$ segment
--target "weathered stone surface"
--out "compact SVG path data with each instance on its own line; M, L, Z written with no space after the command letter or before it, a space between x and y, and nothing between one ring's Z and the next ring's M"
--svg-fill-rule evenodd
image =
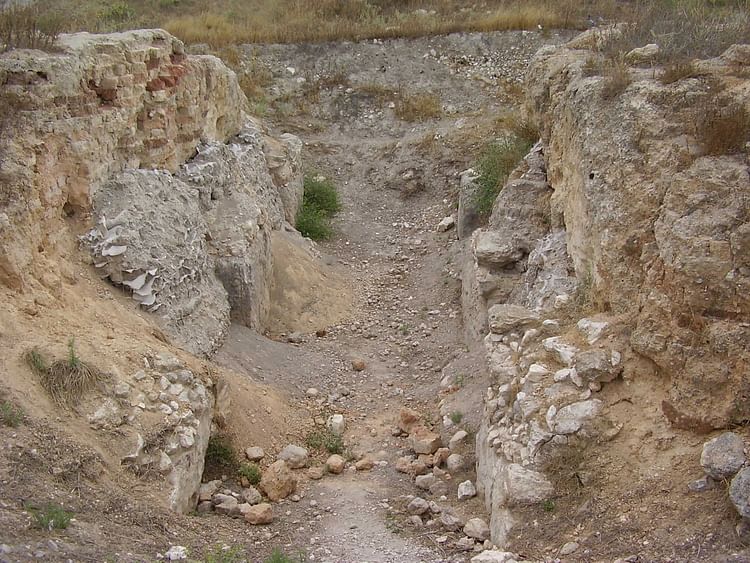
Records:
M739 513L743 518L750 519L750 468L744 468L735 475L731 482L729 489L729 496L731 501Z
M540 319L538 314L523 307L516 305L502 304L504 305L495 305L489 309L489 325L492 332L501 335L516 329L534 326L540 323Z
M308 449L299 446L291 444L284 447L284 448L278 455L278 459L285 461L290 468L295 469L304 468L308 462Z
M415 453L420 454L434 454L442 444L440 435L427 429L424 426L418 425L412 428L410 435L411 446Z
M506 504L509 506L531 504L537 503L551 497L554 493L554 489L552 485L543 474L523 467L517 464L510 464L505 467L503 478L503 484L506 496Z
M496 550L487 550L471 558L471 563L516 563L518 556L511 552Z
M425 513L429 510L429 503L425 500L420 497L416 497L411 500L407 506L407 510L410 514L421 515Z
M718 480L729 479L740 470L746 461L744 442L740 436L732 432L726 432L705 443L703 447L700 462L706 474L710 477Z
M709 93L704 85L682 81L676 88L640 75L622 96L624 103L613 104L599 95L605 79L586 77L581 71L590 53L569 48L542 49L533 59L527 75L528 103L533 119L541 127L549 181L555 189L550 201L552 227L565 227L567 250L578 278L586 283L581 296L603 303L615 314L632 315L635 320L629 344L639 353L654 361L672 386L666 406L674 425L722 428L750 417L750 403L738 400L737 390L747 387L750 327L740 321L750 316L750 250L746 212L750 179L743 155L701 156L699 143L685 144L692 131L671 105L654 105L648 101L675 95L697 100ZM720 59L696 63L723 84L731 81ZM750 93L734 90L727 102L746 106ZM731 57L738 49L730 49L723 57ZM686 111L701 109L691 105Z
M420 489L425 490L429 490L430 488L437 480L435 476L431 474L423 475L416 476L415 481L415 486Z
M250 461L255 462L261 461L265 456L265 452L262 447L257 446L252 447L248 447L245 451L246 458Z
M457 492L458 500L466 500L474 497L477 493L476 489L473 483L469 479L459 484Z
M247 522L252 525L260 525L272 523L274 518L273 509L272 505L266 503L262 503L251 507L244 512L244 517Z
M588 382L609 382L615 379L622 371L622 365L618 360L615 364L612 351L605 349L592 349L580 352L575 359L575 368L579 376Z
M262 499L260 492L254 487L250 486L242 490L242 497L246 503L250 505L254 505L260 503Z
M371 470L374 466L374 461L371 456L366 455L355 463L355 469L358 471L367 471Z
M338 436L343 436L346 426L345 419L342 414L332 414L328 419L326 424L329 430L333 433Z
M297 480L284 460L278 460L265 469L260 482L259 487L268 498L272 501L278 501L292 494L296 490Z
M588 422L597 416L603 408L603 403L597 399L591 399L570 404L558 410L551 419L551 430L556 433L561 434L571 434L579 431Z
M449 531L457 531L463 528L465 523L462 519L450 511L443 511L440 516L439 520L442 527Z
M399 417L398 426L403 432L410 433L412 428L419 423L420 419L420 413L411 409L407 408L402 408L399 413Z
M471 518L466 522L463 531L466 535L477 540L482 541L489 539L490 535L490 531L486 522L480 518Z

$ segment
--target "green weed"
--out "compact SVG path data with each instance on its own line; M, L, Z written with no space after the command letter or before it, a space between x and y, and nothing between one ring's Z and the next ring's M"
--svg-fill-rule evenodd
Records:
M325 450L332 454L342 454L344 451L344 445L343 438L326 428L327 429L317 429L310 432L306 438L306 445L312 449L319 450Z
M244 463L238 468L238 473L241 477L245 477L252 485L257 485L261 480L262 474L260 469L258 465L254 463Z
M339 197L336 189L331 181L317 177L306 176L304 180L304 189L303 202L298 212L296 220L296 227L303 235L314 240L321 240L329 238L332 234L331 219L341 208Z
M214 466L233 467L237 464L237 457L229 438L223 435L218 434L210 436L205 457L206 463Z
M41 508L26 507L33 516L35 526L43 530L51 531L54 529L66 529L72 518L72 513L68 512L58 505L52 504L48 504Z
M250 561L244 550L238 546L216 546L214 549L204 554L203 558L201 563L246 563Z
M462 413L458 411L453 411L449 416L451 421L455 424L460 424L463 418L463 413Z

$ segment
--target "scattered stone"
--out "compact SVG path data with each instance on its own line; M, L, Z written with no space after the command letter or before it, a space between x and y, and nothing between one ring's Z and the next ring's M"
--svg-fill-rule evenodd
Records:
M449 472L454 473L462 470L465 464L465 460L463 456L459 454L454 453L449 456L446 461L446 466Z
M411 446L415 453L420 454L433 454L442 445L440 435L427 429L423 426L419 425L413 427L410 433Z
M329 472L335 474L339 474L343 472L346 463L343 457L337 454L332 454L326 461L325 465Z
M211 512L213 509L213 503L210 501L200 501L197 506L196 508L196 512L200 514L205 514Z
M710 440L704 444L700 460L701 465L708 476L717 480L729 479L740 470L747 460L744 451L745 446L744 442L740 436L732 432L726 432Z
M358 471L367 471L372 469L374 465L374 461L369 455L365 455L364 457L355 463L355 469Z
M452 513L447 511L443 511L439 519L440 524L448 531L457 531L463 528L464 524L463 520Z
M244 517L247 522L252 525L260 525L272 523L274 518L272 505L268 503L261 503L251 507L244 513Z
M366 368L366 364L364 360L360 359L355 359L351 361L352 369L355 371L362 371Z
M254 487L250 486L243 489L242 492L242 497L248 505L253 505L258 504L262 501L262 496L258 490Z
M703 492L711 489L715 487L715 481L707 476L701 478L691 482L688 485L688 489L692 492Z
M429 488L430 494L435 495L433 496L440 497L448 495L448 485L443 481L438 480L433 483Z
M213 496L212 502L214 505L214 511L219 514L230 516L237 516L239 513L239 503L237 499L231 495L217 494Z
M415 528L419 528L423 527L423 522L420 516L418 515L412 515L407 518L407 522L413 527Z
M257 462L261 460L265 457L265 453L262 447L254 446L252 447L248 447L245 451L246 458L250 461Z
M640 64L652 62L657 58L660 52L660 48L657 44L651 43L653 44L648 44L642 47L634 48L625 55L625 61L629 64Z
M317 388L311 387L306 390L306 395L309 397L315 397L319 395L319 391Z
M184 560L188 558L187 548L183 546L171 546L164 556L166 560L171 561Z
M470 551L474 549L476 543L473 538L467 537L463 537L458 540L454 544L457 549L463 551Z
M298 332L294 332L286 336L286 338L287 342L297 344L303 343L304 339L302 334Z
M438 467L444 465L451 454L450 448L439 448L433 455L433 466Z
M459 501L466 500L475 497L477 493L476 489L474 485L469 479L459 484L457 494Z
M323 466L316 466L308 469L307 474L308 477L313 480L319 480L323 478L324 474L324 470Z
M321 338L327 336L327 330L323 329L317 329L315 333L316 337Z
M579 546L578 542L572 541L574 542L568 542L562 546L559 552L560 555L565 556L570 555L578 550Z
M342 436L345 430L346 425L344 416L341 414L332 414L328 419L326 424L328 429L334 434L338 436Z
M416 476L419 475L424 475L429 473L429 469L426 464L417 460L411 463L408 472L409 473Z
M264 471L259 487L262 492L272 501L277 501L287 497L295 491L297 484L296 479L284 460L277 460Z
M518 556L511 552L495 550L487 550L471 558L471 563L516 563Z
M414 460L414 456L402 456L397 459L395 463L395 468L398 472L405 473L409 473L411 468L412 463Z
M297 469L304 468L308 462L308 450L300 446L289 444L278 454L278 459L285 461L288 466L293 469Z
M412 428L419 423L420 418L420 414L418 412L408 408L402 408L399 414L399 421L398 426L400 430L406 433L410 433Z
M454 434L449 441L449 448L452 452L457 449L467 440L468 434L465 430L460 430Z
M199 491L199 501L210 501L212 498L218 491L222 484L222 480L213 480L206 483L201 483Z
M437 482L437 478L431 474L427 474L425 475L420 475L415 478L415 484L417 488L424 490L429 490L432 485Z
M425 513L429 510L429 503L424 499L420 497L416 497L411 500L407 506L407 510L410 514L421 515Z
M438 223L437 228L437 232L443 232L447 231L455 226L455 220L453 216L449 216L444 218Z
M739 513L744 518L750 518L750 468L744 468L737 473L732 480L729 489L729 495L730 499Z
M471 518L466 522L463 531L466 535L477 540L482 541L490 538L490 530L486 522L480 518Z

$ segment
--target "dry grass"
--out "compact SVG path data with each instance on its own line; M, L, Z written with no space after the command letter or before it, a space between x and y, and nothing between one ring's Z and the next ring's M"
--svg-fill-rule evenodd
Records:
M47 50L51 48L58 35L64 28L62 13L54 8L46 9L37 4L23 5L17 5L13 4L0 10L0 52L15 48L29 48Z
M63 406L73 406L85 393L93 388L103 379L103 375L97 370L83 361L77 356L73 340L68 343L68 357L64 359L58 359L48 365L42 354L36 349L31 350L25 355L25 359L31 370L38 378L41 384L56 404Z
M750 142L750 114L745 107L736 103L726 105L710 104L696 110L697 121L696 126L696 136L704 154L709 155L723 155L741 152L744 148L746 143Z
M691 61L675 61L665 65L659 78L660 82L665 85L671 84L683 79L696 76L696 69L694 65Z
M605 65L603 72L604 76L601 93L602 98L606 100L611 100L617 97L626 90L631 83L632 79L630 72L626 64L620 60L612 61Z
M65 14L65 31L83 30L101 32L143 27L162 27L189 43L207 43L215 47L246 43L288 43L399 37L417 37L461 31L486 31L550 28L583 28L588 14L593 13L609 19L620 13L623 8L614 0L581 1L575 0L486 0L481 3L468 5L458 0L247 0L216 0L210 3L193 0L113 0L106 2L98 0L60 0L53 3L38 3L44 13L54 8Z
M395 103L395 115L402 120L412 122L419 122L442 116L442 107L441 102L438 96L432 93L427 92L421 93L409 93L403 91L399 93Z

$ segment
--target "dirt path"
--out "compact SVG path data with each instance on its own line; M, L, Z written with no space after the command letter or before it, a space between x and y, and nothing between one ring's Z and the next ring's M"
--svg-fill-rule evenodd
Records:
M449 402L462 416L460 427L472 432L479 422L482 360L467 353L462 339L458 245L454 231L436 232L437 223L454 212L459 172L467 168L497 127L497 116L515 109L517 86L530 56L544 42L561 40L532 34L510 33L346 45L269 47L253 49L254 61L275 70L273 112L267 117L279 132L292 130L304 140L306 167L334 180L340 191L344 207L335 220L336 236L319 247L350 282L356 300L349 319L341 325L327 326L325 338L306 335L299 345L278 344L272 353L259 337L237 327L217 360L291 392L310 413L341 412L347 419L346 443L354 457L370 453L378 462L371 471L347 470L344 475L306 483L299 502L287 502L272 541L289 552L304 551L309 560L336 562L466 561L472 556L455 544L464 534L447 532L434 522L417 528L406 522L405 504L417 492L466 518L486 516L479 498L457 504L457 483L473 477L472 465L451 477L447 495L434 498L415 488L411 477L395 471L395 459L408 453L405 439L392 436L399 410L405 406L418 410L447 440L458 428L444 429L438 407L440 382L447 374L462 381L462 388ZM442 107L441 116L410 122L398 118L388 97L404 95L435 95ZM362 358L368 367L360 373L351 370L351 359ZM319 390L319 399L304 396L310 386ZM289 99L299 100L294 110L289 108ZM314 96L314 106L302 103ZM471 444L464 451L471 461Z

